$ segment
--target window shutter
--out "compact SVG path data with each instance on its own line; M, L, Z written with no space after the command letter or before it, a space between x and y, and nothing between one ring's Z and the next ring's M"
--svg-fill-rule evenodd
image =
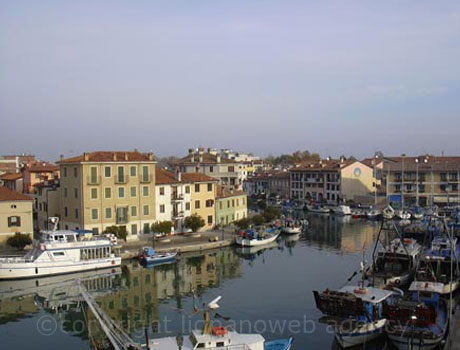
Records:
M11 220L12 222L11 217L8 217L8 227L9 227L13 226L10 224L12 224Z
M17 227L20 227L21 225L21 217L18 216L17 219Z

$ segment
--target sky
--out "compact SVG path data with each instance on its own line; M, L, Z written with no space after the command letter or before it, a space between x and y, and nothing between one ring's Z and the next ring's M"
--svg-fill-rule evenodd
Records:
M261 155L288 153L306 149L324 156L353 155L360 158L371 156L379 149L386 155L417 154L460 155L460 1L406 0L244 0L114 0L104 1L0 0L0 154L34 153L43 159L57 160L62 153L65 157L96 150L132 150L153 151L157 156L185 155L189 147L231 148Z

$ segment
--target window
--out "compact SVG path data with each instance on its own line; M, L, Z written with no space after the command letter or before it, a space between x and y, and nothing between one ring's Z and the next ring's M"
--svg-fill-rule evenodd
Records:
M131 215L132 217L136 217L137 215L137 206L131 206Z
M130 196L132 197L136 197L137 195L137 188L134 186L133 185L130 189Z
M67 198L68 194L68 189L66 188L64 188L64 198Z
M195 192L200 192L200 184L195 184Z
M105 208L105 218L107 219L111 219L112 217L112 209L110 208Z
M208 223L210 226L213 222L213 217L214 216L210 215L208 217Z
M74 196L77 200L78 196L78 189L76 188L74 188Z
M142 169L142 177L143 181L149 181L149 167L147 166L143 166Z
M208 192L212 192L213 188L213 187L212 183L208 183L210 184L207 184L207 188Z
M106 199L110 199L112 196L112 194L111 187L106 187L105 190L105 197Z
M116 181L119 183L124 183L125 181L124 171L124 167L123 166L119 166L117 169L117 177Z
M223 209L223 205L221 204L223 204L221 200L219 203L219 209L222 210Z
M187 202L185 206L187 208L185 209L189 211L190 209L190 202Z
M159 209L160 211L160 213L165 213L165 205L160 205Z
M185 188L185 193L189 194L190 192L190 186L187 185Z
M232 199L232 207L235 207L235 201L236 200Z
M93 166L91 167L90 168L90 183L93 184L97 184L98 182L98 171L97 167Z
M142 190L144 198L145 197L149 196L149 186L143 186Z
M150 224L146 223L144 223L143 229L143 233L149 233L150 231Z
M165 190L164 187L160 187L159 190L160 195L164 195L165 194Z
M91 211L91 216L92 220L97 220L98 218L98 210L97 208L93 208Z
M234 172L234 166L228 166L228 172Z
M104 171L105 176L106 178L110 178L111 176L111 167L109 166L105 166Z
M148 214L149 216L149 205L144 205L143 208L143 215L147 216Z
M119 187L118 190L118 196L119 198L123 198L125 197L125 193L124 189L125 191L124 187Z
M201 201L197 200L195 202L195 209L199 209L200 207L200 202Z
M63 252L53 252L53 256L57 257L61 256L65 256L65 253Z
M68 215L68 208L66 207L64 207L64 216L67 217Z
M74 177L78 177L78 169L76 166L74 169Z
M91 191L91 199L97 199L98 197L98 193L97 188L92 188Z
M8 217L8 227L20 227L21 225L21 218L18 216L10 216L12 217Z
M209 170L212 174L213 170L213 166L210 166Z
M64 167L63 169L64 177L67 177L67 167Z
M132 224L131 227L131 234L136 234L138 233L137 224Z
M137 170L136 166L131 166L130 169L130 176L132 177L136 177L137 175Z
M213 207L214 201L212 200L207 200L206 203L206 207L211 208L209 207Z
M75 218L78 219L79 217L79 211L77 207L75 210Z

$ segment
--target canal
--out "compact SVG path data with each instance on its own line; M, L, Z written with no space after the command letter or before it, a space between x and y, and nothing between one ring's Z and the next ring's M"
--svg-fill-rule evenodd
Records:
M181 256L176 263L144 269L135 262L126 263L119 269L33 280L0 282L0 335L3 349L56 349L79 350L100 348L107 344L96 322L80 297L74 281L80 279L110 317L117 321L136 340L143 342L145 327L150 337L177 336L201 325L202 314L193 310L219 295L223 296L218 313L223 324L228 324L242 332L260 332L268 340L295 335L294 349L339 349L328 327L318 322L321 315L315 308L312 290L342 287L361 263L363 249L370 251L379 228L378 223L348 218L338 218L333 216L309 215L310 227L304 235L284 238L264 249L255 250L230 248ZM384 347L381 343L368 344L365 349L378 349Z

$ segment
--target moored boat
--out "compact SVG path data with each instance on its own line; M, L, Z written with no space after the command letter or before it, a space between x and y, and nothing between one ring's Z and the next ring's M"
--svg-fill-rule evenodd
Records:
M336 215L347 216L345 215L350 215L352 214L351 209L349 206L345 205L340 205L336 207L334 212Z
M164 263L174 262L178 252L172 252L160 253L156 252L152 247L143 247L139 255L139 262L145 266L156 265Z
M293 218L288 218L283 220L281 228L281 233L285 234L292 235L298 234L302 232L303 225L300 221L292 219Z
M402 209L400 209L395 211L395 216L397 219L404 220L410 220L411 216L410 212L406 210Z
M4 257L0 258L0 279L12 279L29 278L62 274L107 268L112 268L121 265L121 258L119 255L119 246L114 235L107 235L96 236L91 233L79 234L78 232L66 230L57 230L58 218L51 218L56 227L51 231L43 231L41 240L34 241L33 248L22 257Z
M379 219L382 214L383 213L379 210L375 208L370 208L367 212L366 214L368 219L373 220Z
M307 209L309 212L322 214L326 214L330 213L330 209L323 206L324 205L317 204L313 204L311 205L307 205Z
M382 214L383 218L387 220L392 220L395 216L395 210L389 205L383 209Z
M265 245L275 241L280 234L279 230L273 228L269 228L261 233L254 229L249 229L238 232L235 241L237 245L249 247Z

